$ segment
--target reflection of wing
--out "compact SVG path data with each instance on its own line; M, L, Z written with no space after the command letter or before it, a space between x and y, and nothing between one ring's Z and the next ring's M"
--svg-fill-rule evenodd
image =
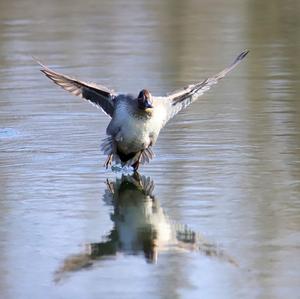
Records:
M103 86L92 83L86 83L56 72L47 67L37 60L35 61L42 67L41 71L50 79L56 84L74 95L79 96L87 100L91 103L102 109L104 112L110 116L112 116L114 111L114 99L117 95L111 90Z
M117 252L118 244L118 240L117 233L115 229L114 229L105 237L106 241L101 242L97 243L92 243L86 244L85 248L85 252L81 254L76 254L72 255L65 259L62 265L55 273L54 277L54 281L58 283L63 279L65 274L72 272L74 272L91 267L96 259L97 260L102 258L106 258L115 256Z
M226 254L223 250L216 245L212 243L210 243L202 236L189 229L186 225L174 224L173 227L176 232L176 238L178 242L177 247L189 251L198 251L206 256L218 258L222 260L226 261L236 266L238 266L237 262L230 256Z
M196 100L200 96L214 85L217 84L220 79L224 78L226 74L236 67L243 59L247 55L249 51L245 50L236 58L232 64L214 76L207 79L201 82L194 84L192 84L180 90L175 91L162 98L162 101L164 101L166 106L166 110L168 111L167 120L166 118L165 123L170 119L176 115L179 111L185 108Z
M72 255L64 260L63 264L59 268L59 269L55 271L54 276L54 282L58 283L62 281L65 277L65 276L71 272L80 271L78 270L85 269L91 267L93 263L92 263L89 255L84 253L80 254L76 254Z

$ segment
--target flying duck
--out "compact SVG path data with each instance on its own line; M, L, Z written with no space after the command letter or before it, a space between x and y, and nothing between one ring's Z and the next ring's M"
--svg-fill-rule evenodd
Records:
M42 67L41 71L50 79L55 83L74 95L79 96L87 100L103 110L111 119L106 131L107 136L103 141L101 148L107 156L104 166L107 168L114 162L123 166L132 166L136 172L140 165L150 161L154 155L152 149L156 141L161 130L172 117L192 103L208 90L233 69L242 61L249 51L246 50L239 54L232 64L217 74L211 77L197 83L189 85L179 90L170 93L165 96L152 96L148 89L141 90L137 96L117 93L112 90L97 84L84 82L68 76L59 73L52 70L37 60L37 63Z

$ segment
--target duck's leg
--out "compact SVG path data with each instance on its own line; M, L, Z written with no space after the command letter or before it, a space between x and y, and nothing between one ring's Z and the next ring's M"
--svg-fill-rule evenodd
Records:
M108 168L112 163L112 159L113 155L111 154L109 155L108 156L104 164L105 168L108 169Z
M142 154L143 151L141 151L137 160L133 165L132 163L132 165L134 172L137 172L138 168L139 168Z

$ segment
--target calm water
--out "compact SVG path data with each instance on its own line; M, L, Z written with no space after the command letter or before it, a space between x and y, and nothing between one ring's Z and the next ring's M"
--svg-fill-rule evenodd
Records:
M299 1L220 0L186 1L92 1L32 1L11 0L0 2L0 266L0 298L286 298L300 298L300 205L300 66L299 62L300 36ZM141 169L141 177L122 176L102 168L105 158L98 149L103 136L109 119L100 111L63 91L44 78L31 58L33 54L58 70L85 80L96 81L120 91L136 92L145 87L159 95L206 77L222 69L244 48L252 50L245 61L229 76L201 99L170 122L161 135L155 148L156 158Z

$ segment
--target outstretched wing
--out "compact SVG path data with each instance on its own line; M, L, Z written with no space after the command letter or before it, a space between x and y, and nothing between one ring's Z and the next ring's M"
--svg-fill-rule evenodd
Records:
M165 123L170 119L176 115L179 111L185 108L196 100L200 96L214 85L217 84L220 79L224 78L226 74L236 67L244 58L249 52L247 49L240 54L238 56L231 65L226 68L214 76L206 79L202 82L190 85L180 90L178 90L167 95L164 99L167 111L168 111L167 116Z
M59 73L52 70L34 58L38 64L42 67L41 71L50 79L56 84L74 95L79 96L87 100L91 103L99 108L101 108L104 112L110 116L112 116L114 111L114 100L117 95L111 90L103 86L92 83L88 83L81 81L75 79Z

